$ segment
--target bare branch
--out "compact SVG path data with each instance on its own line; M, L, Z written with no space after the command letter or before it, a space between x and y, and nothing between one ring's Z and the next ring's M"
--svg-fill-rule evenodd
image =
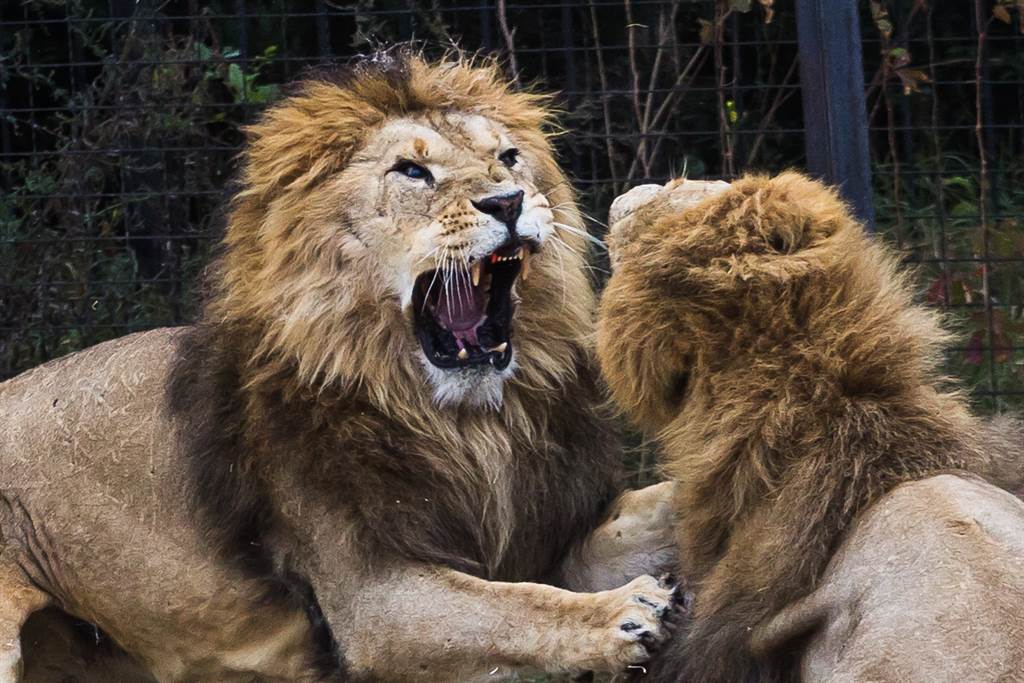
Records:
M974 72L975 80L975 134L980 163L979 176L979 202L982 244L981 264L982 292L986 322L986 344L988 352L988 387L991 392L996 391L994 341L994 318L990 286L990 244L989 205L990 193L989 162L986 150L984 126L983 68L987 31L991 18L986 16L984 0L975 0L974 6L977 31L976 55Z
M627 37L629 61L632 77L632 98L634 113L638 126L642 125L643 119L640 102L640 77L637 63L635 30L639 27L634 20L631 0L624 0L624 5L627 24ZM646 144L646 138L642 131L635 155L644 168L645 176L650 176L650 166L645 152Z
M601 99L605 138L605 144L612 184L613 194L618 194L625 188L620 186L614 152L612 133L611 115L609 99L609 85L601 46L594 0L588 0L592 34L596 53L598 74L601 88Z
M510 29L507 15L506 0L498 0L497 5L497 11L500 28L505 42L509 60L509 66L512 73L513 81L518 85L520 81L514 38L514 29Z

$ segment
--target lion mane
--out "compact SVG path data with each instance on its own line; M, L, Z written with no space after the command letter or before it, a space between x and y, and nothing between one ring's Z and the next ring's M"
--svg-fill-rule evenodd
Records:
M601 409L591 346L594 298L584 265L584 246L578 235L563 231L560 239L567 245L548 268L534 265L516 317L518 369L506 385L501 411L456 407L440 412L432 402L406 321L396 307L386 307L357 259L323 259L325 231L310 227L326 212L317 188L347 165L367 134L393 118L416 114L477 113L506 126L538 165L539 188L547 194L561 224L582 226L571 191L551 149L552 111L547 97L511 89L496 64L447 59L433 63L409 51L388 53L309 80L247 130L250 138L220 254L210 270L209 295L202 319L182 346L170 392L170 406L185 425L198 510L221 545L261 573L269 572L274 559L264 550L275 523L275 499L289 497L274 482L297 481L347 513L368 560L392 556L439 563L487 578L542 577L572 542L593 525L617 488L618 453L608 417ZM496 506L496 490L506 490L515 509ZM499 470L498 460L512 463L510 470Z
M813 589L855 517L900 484L944 472L967 472L1012 489L1021 485L1021 425L1005 418L993 425L971 414L964 396L949 388L940 368L942 346L949 340L935 312L913 302L910 275L899 269L896 255L867 235L832 190L793 172L774 177L747 176L715 196L677 211L670 207L671 186L614 226L609 242L617 266L602 299L597 352L615 401L635 420L657 435L663 447L666 473L678 482L676 501L682 574L694 582L695 600L690 625L646 680L710 681L787 680L799 669L786 660L798 649L752 654L749 638L756 627Z

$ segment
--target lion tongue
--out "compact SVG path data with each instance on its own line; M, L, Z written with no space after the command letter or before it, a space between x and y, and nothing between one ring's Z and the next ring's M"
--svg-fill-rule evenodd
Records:
M485 298L482 287L476 286L453 286L449 291L441 293L435 311L435 316L438 322L453 334L460 349L467 343L478 346L476 330L485 318Z

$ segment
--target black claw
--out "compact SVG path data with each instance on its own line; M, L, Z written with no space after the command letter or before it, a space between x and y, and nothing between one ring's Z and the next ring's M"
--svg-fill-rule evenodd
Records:
M674 605L672 610L667 613L662 620L665 623L673 625L677 625L685 620L687 613L680 605Z
M658 605L654 602L648 599L641 595L635 596L635 600L639 603L650 608L657 608Z
M665 588L673 588L677 587L677 582L675 576L671 573L665 573L660 576L658 580L660 587Z

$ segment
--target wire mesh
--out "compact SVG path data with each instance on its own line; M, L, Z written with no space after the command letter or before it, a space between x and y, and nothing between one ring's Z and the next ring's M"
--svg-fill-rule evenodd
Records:
M563 163L578 187L596 234L615 194L632 185L678 175L729 178L751 169L774 171L804 165L804 146L795 22L790 9L764 0L584 0L580 2L481 0L423 3L410 0L226 0L219 2L132 0L23 0L0 10L0 378L89 344L137 330L186 322L195 312L197 283L214 239L245 126L308 66L344 61L383 44L417 39L439 53L447 46L503 55L509 73L523 84L558 91L567 133L558 141ZM1024 324L1021 307L1024 110L1024 63L1019 18L1012 3L935 3L893 0L865 5L862 24L878 229L920 267L924 297L950 311L965 339L950 355L951 371L965 378L987 409L1024 403Z
M1008 3L974 0L952 6L925 2L873 3L864 23L870 36L864 47L876 213L886 235L919 267L924 298L948 311L963 339L949 352L950 372L964 379L985 409L1019 408L1024 397L1024 369L1021 283L1024 272L1024 194L1021 190L1024 144L1024 55L1021 51L1024 16L1012 13Z

